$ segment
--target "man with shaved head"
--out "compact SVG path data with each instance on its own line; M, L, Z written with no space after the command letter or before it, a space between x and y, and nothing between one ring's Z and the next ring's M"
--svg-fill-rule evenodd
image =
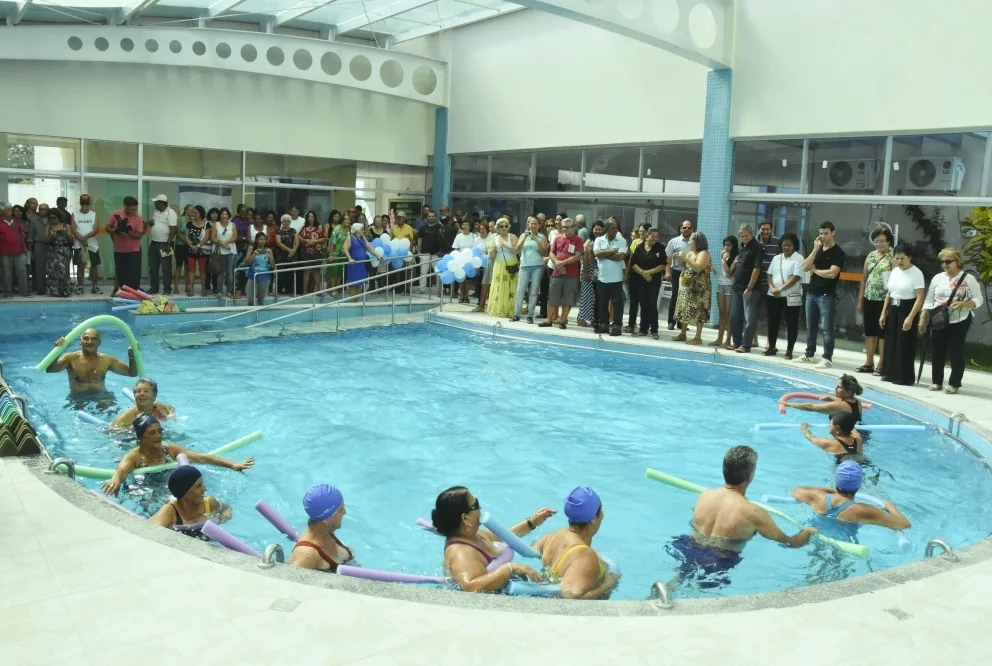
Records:
M114 357L98 351L101 342L100 333L95 329L89 328L80 337L81 351L65 353L56 359L47 369L47 373L57 373L66 370L69 377L70 394L106 392L105 377L108 371L135 378L138 374L133 348L128 347L129 364L126 365ZM55 340L55 346L60 346L66 341L63 337Z

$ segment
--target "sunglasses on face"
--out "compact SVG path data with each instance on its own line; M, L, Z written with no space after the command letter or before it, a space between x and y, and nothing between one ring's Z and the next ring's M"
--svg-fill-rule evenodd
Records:
M957 262L955 261L957 260L942 260L939 262L943 265L949 265Z
M474 503L468 507L467 513L480 510L480 503L478 498L475 498Z

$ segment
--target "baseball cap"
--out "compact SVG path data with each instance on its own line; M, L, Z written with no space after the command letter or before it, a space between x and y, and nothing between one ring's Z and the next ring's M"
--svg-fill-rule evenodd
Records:
M168 199L166 195L162 194L158 194L160 195L155 196L152 201L155 202L161 202L168 203Z

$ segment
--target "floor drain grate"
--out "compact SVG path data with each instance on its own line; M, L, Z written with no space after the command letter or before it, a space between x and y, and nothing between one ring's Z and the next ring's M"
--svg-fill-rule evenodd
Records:
M299 601L291 599L282 598L276 600L270 605L270 609L285 612L292 612L300 605Z
M885 612L890 614L899 620L905 620L914 616L898 608L891 608L889 609L884 609L884 613Z

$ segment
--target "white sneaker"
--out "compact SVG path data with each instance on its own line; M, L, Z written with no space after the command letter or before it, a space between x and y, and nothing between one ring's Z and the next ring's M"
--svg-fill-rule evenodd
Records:
M813 362L813 358L804 355L798 359L797 358L797 362L802 363L811 363Z
M824 369L828 369L832 367L831 360L823 359L814 367Z

